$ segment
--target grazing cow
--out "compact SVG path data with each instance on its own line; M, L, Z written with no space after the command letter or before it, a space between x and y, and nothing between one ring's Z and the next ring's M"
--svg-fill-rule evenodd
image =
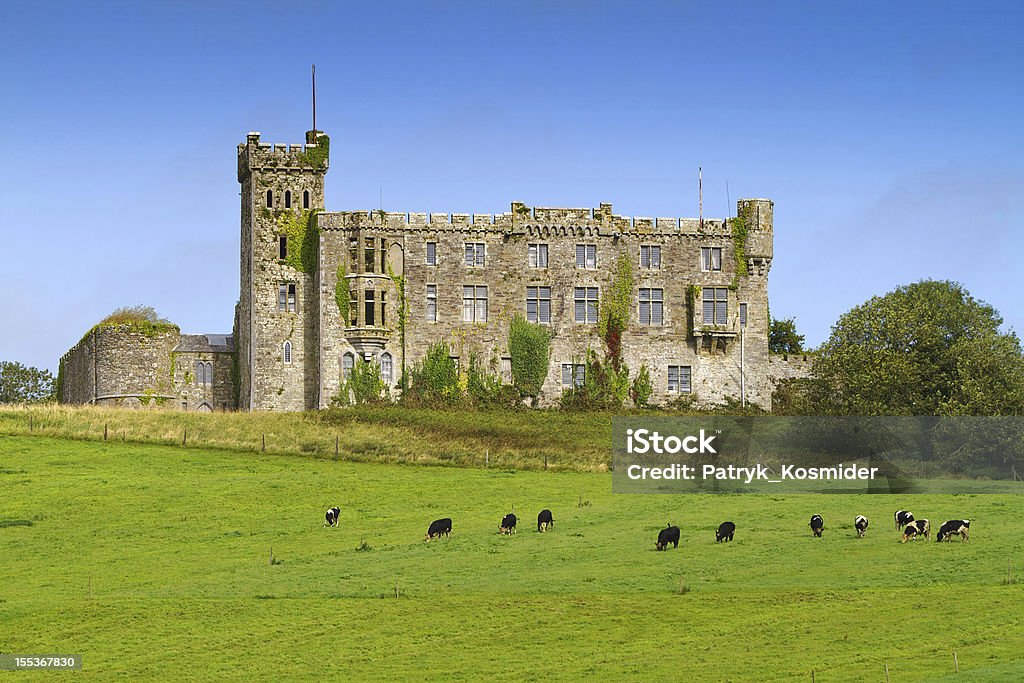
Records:
M894 513L895 527L898 530L910 522L914 521L914 516L910 511L898 510Z
M732 542L736 527L734 523L730 521L726 521L721 524L716 532L716 542L727 541Z
M930 535L930 522L926 519L919 519L911 522L907 525L907 529L911 528L915 529L914 536L924 536L927 540Z
M659 533L658 539L656 543L656 550L661 551L666 550L669 543L672 543L674 548L678 548L678 545L680 537L680 530L677 526L669 525L664 529L662 529Z
M544 509L538 514L537 526L538 532L544 532L549 528L553 528L553 520L551 511L548 509Z
M325 514L325 520L324 527L333 527L338 525L340 513L340 509L337 507L330 507Z
M858 515L855 520L855 528L857 532L858 538L863 538L865 534L868 527L869 523L868 519L862 515Z
M945 540L948 541L955 535L961 535L962 542L969 541L969 534L970 520L962 519L964 520L950 520L944 523L940 528L936 536L937 542Z
M430 525L424 540L428 542L433 538L440 538L442 535L450 537L452 530L452 518L443 518L433 521Z
M499 529L501 534L511 534L516 533L517 517L513 514L508 514L504 516Z
M822 532L824 525L822 516L816 514L812 516L810 520L809 525L815 537L822 537Z

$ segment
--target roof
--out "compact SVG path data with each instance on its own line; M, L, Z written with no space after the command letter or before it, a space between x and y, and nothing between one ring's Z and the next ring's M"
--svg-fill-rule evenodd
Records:
M179 342L173 351L181 352L232 353L235 349L232 335L218 334L192 335L182 334Z

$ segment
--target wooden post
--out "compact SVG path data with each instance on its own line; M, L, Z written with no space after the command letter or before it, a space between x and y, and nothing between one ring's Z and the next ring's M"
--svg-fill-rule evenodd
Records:
M272 566L274 563L274 558L272 549L272 545L270 548L269 555L269 564Z
M1007 581L1008 585L1012 585L1013 582L1012 577L1012 558L1008 558L1008 576Z
M30 433L34 428L33 421L33 417L30 413L29 420Z
M265 452L266 448L266 443L265 434L262 434L261 437L262 441L262 445L261 452Z
M886 683L889 683L889 672L888 665L886 662L884 665L885 669Z
M545 454L544 459L544 469L547 470L548 468L548 458L547 454Z
M396 599L400 597L398 581L396 578L394 590Z
M812 683L814 683L815 679L815 674L813 668L811 671L811 677Z
M92 584L91 575L88 580L88 585L89 599L91 600L93 596L92 588Z
M488 449L486 450L485 451L485 467L489 467L489 449Z
M108 426L105 422L104 429L103 440L107 442L108 434Z
M954 650L953 655L954 661L955 673L959 674L959 669L957 653Z
M680 595L684 593L684 577L680 575L679 582L679 587L678 592ZM813 677L813 671L812 673L812 679Z
M336 436L336 440L335 445L334 456L335 460L337 460L339 455L339 444L340 438L337 434Z
M183 433L183 438L182 445L184 448L187 444L187 428L186 428Z

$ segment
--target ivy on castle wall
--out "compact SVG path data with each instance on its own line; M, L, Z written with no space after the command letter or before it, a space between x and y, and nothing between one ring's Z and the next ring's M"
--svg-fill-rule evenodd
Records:
M283 210L278 212L276 219L278 234L287 236L287 257L281 262L305 274L312 274L316 271L319 242L319 233L316 221L316 213L311 210L304 210L297 213L292 210Z
M350 292L347 279L347 269L343 260L338 266L336 272L335 299L339 312L346 326L349 324L350 308L351 304L350 297Z
M388 274L394 283L398 299L397 314L397 324L399 333L401 348L401 366L404 374L406 362L405 356L406 342L406 330L408 319L409 308L406 290L406 278L405 274L397 275L389 263L388 268Z
M306 150L298 154L296 158L300 163L308 165L318 169L322 169L326 167L329 157L330 137L319 131L315 131L316 137L316 147L307 147ZM313 130L306 134L308 140Z
M738 288L738 277L749 275L746 256L746 246L748 234L748 219L747 210L744 208L739 211L737 216L729 221L731 229L734 248L734 255L736 268L733 280L729 288L734 290Z
M623 254L618 258L611 286L601 305L598 333L606 345L606 355L614 370L618 371L621 365L622 355L621 347L622 341L621 337L629 323L634 283L634 275L632 261L627 255Z

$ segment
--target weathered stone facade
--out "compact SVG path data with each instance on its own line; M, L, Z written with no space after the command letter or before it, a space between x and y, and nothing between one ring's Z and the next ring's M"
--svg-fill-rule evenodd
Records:
M444 339L463 362L472 353L508 378L508 325L517 312L551 329L550 369L540 397L543 404L556 402L590 349L602 352L596 314L610 289L618 259L629 258L634 272L630 321L622 339L623 359L634 372L644 364L651 373L655 404L689 395L696 404L715 404L744 395L748 401L769 409L773 387L779 379L808 369L768 357L768 276L773 256L773 202L767 199L740 199L735 219L625 217L613 214L610 203L594 208L540 208L515 202L505 214L400 213L379 211L324 212L324 178L328 168L329 138L309 131L304 145L268 144L253 132L238 147L238 180L241 186L240 289L232 337L219 346L190 335L171 335L159 343L120 335L117 355L105 356L88 336L66 356L65 400L103 402L105 394L144 394L152 388L185 409L301 410L327 407L338 393L345 373L357 357L381 364L387 383L397 390L403 369L421 359L430 345ZM397 324L402 282L408 309L403 335ZM197 384L195 367L212 362L212 376ZM108 368L89 380L88 363Z

